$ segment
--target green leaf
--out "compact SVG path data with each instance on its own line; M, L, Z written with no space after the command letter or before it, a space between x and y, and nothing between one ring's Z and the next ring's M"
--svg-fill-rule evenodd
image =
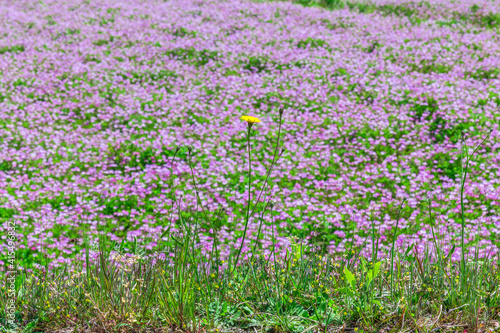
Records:
M344 273L347 281L351 284L352 288L354 289L356 281L355 277L345 266L344 271Z
M315 314L310 318L313 320L317 321L321 321L322 318L321 317L319 314Z
M452 248L448 253L447 258L446 256L446 260L449 260L451 256L454 252L456 246L455 243L452 247Z
M367 284L370 284L378 275L380 270L381 262L376 262L373 268L374 269L370 269L367 274Z
M246 305L244 305L243 307L242 305L242 310L248 315L253 315L254 313L252 309Z
M338 289L337 290L337 291L345 294L351 297L354 297L354 293L349 288L345 287L344 288Z
M325 312L327 308L327 301L324 301L320 303L318 307L318 310L322 311L320 312Z
M222 315L225 315L227 311L227 302L224 302L222 308Z
M411 246L409 246L405 252L405 255L403 256L407 257L410 251L413 249L414 245L413 243Z

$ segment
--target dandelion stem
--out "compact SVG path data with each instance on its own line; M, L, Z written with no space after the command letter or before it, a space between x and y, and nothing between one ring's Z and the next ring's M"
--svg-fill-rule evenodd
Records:
M248 226L250 209L251 197L251 150L250 141L251 127L251 123L249 123L247 129L248 127L247 136L248 158L248 200L246 218L245 222L245 226L242 240L235 262L233 266L233 271L235 267L236 267L239 260L246 236Z

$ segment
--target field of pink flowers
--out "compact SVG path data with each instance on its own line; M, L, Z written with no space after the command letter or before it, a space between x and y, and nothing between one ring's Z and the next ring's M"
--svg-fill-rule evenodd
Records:
M17 1L11 0L0 3L0 233L5 240L8 225L14 223L19 240L18 259L25 268L42 263L45 256L55 265L84 258L79 242L87 232L95 240L100 230L114 240L137 241L153 252L161 242L160 236L171 224L173 233L178 214L172 215L172 192L178 196L182 211L198 210L188 159L188 146L193 148L192 164L201 199L209 211L225 208L219 233L222 255L228 255L230 247L238 248L242 238L247 194L246 124L239 119L243 114L259 117L262 122L252 127L252 164L254 193L260 191L273 154L278 128L278 107L284 107L281 147L284 152L271 175L266 199L274 202L274 211L264 214L261 238L256 240L260 219L250 220L243 254L257 241L266 255L271 251L273 231L277 236L279 253L289 246L292 235L318 245L332 253L341 253L351 245L362 246L373 225L380 237L378 247L381 256L390 248L400 204L406 198L398 228L397 248L414 243L419 251L432 244L431 223L444 253L457 243L460 231L461 132L471 150L492 130L491 135L472 160L465 187L466 242L483 257L498 253L500 226L500 157L499 153L500 89L500 3L486 0L406 2L381 0L351 2L333 11L284 2L174 0L164 1ZM207 227L200 234L200 246L210 252L215 232ZM362 253L369 256L373 248L369 236ZM0 253L5 254L7 245L0 242ZM458 245L452 258L460 259ZM181 148L172 164L175 147Z

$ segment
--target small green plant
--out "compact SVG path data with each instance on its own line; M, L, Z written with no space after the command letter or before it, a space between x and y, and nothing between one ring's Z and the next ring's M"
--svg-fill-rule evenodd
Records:
M174 253L177 259L174 261L173 269L166 267L159 272L161 287L164 291L158 295L159 312L162 319L168 326L187 329L194 333L198 330L199 322L196 316L196 278L193 271L190 267L195 263L191 244L194 240L187 227L183 225L183 236L180 240L173 236L175 243Z

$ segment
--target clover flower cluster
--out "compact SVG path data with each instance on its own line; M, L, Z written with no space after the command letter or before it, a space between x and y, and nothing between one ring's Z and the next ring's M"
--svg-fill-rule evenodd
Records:
M430 1L410 19L406 14L421 3L383 0L372 1L372 10L364 10L361 3L334 10L304 7L287 2L256 3L249 1L91 1L72 0L35 2L11 0L0 5L2 39L0 43L0 207L0 234L5 235L9 224L15 223L20 248L37 260L47 256L56 265L86 258L80 247L71 240L82 238L83 226L95 242L102 227L112 240L137 240L152 251L169 225L175 233L179 217L171 205L172 192L179 199L180 210L197 207L196 187L200 193L200 201L209 212L224 207L227 213L219 230L201 229L200 248L208 254L217 235L221 248L221 257L227 256L243 229L242 211L247 201L245 123L238 118L247 113L263 121L252 128L252 187L259 189L272 156L279 108L283 110L283 156L271 175L268 196L276 205L273 215L265 214L260 240L255 239L260 220L255 216L249 223L242 256L247 257L254 244L268 257L274 250L282 254L292 245L286 238L293 235L312 243L320 242L332 253L345 252L348 245L365 246L361 254L369 256L373 247L367 236L373 225L379 237L379 252L387 251L395 228L399 203L407 198L399 223L397 248L415 243L418 251L433 245L431 224L445 254L455 243L460 224L459 184L461 167L460 152L462 132L472 148L492 129L491 137L478 151L465 185L468 244L482 256L495 255L500 224L500 162L498 132L500 96L500 41L498 32L482 19L499 8L492 1ZM181 149L172 164L174 148L190 146L189 153ZM190 182L190 156L197 184ZM451 260L461 258L457 249ZM5 245L0 243L0 252L5 253Z

